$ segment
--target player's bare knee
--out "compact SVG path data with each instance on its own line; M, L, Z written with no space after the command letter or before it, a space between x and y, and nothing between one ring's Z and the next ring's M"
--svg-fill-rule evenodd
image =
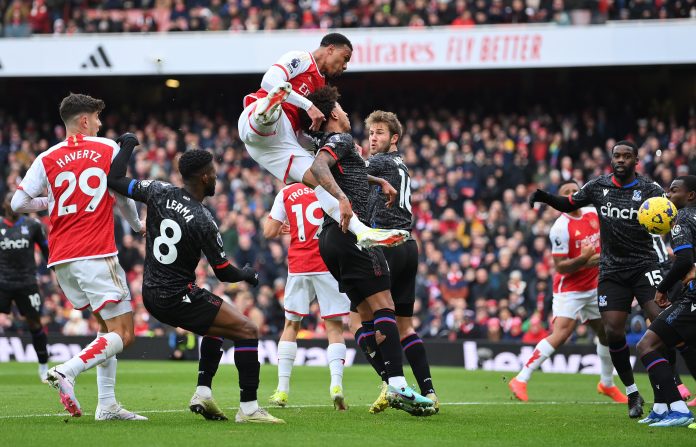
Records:
M413 327L412 322L410 317L401 317L397 316L397 325L400 337L403 338L415 333Z
M133 332L129 330L126 330L122 329L118 331L116 331L121 338L122 339L123 347L125 348L131 345L135 341L135 337Z
M637 345L637 350L641 356L646 354L652 351L657 351L663 348L663 344L660 338L655 333L651 331L647 331L640 340Z
M362 320L360 315L356 312L352 312L350 313L349 324L349 328L351 332L351 333L355 334L362 326Z
M568 339L572 334L573 331L572 328L565 327L557 331L555 330L548 338L549 343L555 347L563 345Z
M297 332L300 328L301 321L297 321L286 319L285 322L284 329L288 329L293 330Z
M616 343L620 342L625 341L625 335L626 337L625 331L619 329L615 329L605 328L606 335L608 344L609 343Z
M651 343L649 339L648 338L647 340L645 336L638 342L637 347L637 349L640 356L642 356L652 351L651 347Z
M600 332L597 332L597 337L600 344L604 346L608 346L608 342L609 343L605 332L603 330L600 334Z
M247 320L243 326L240 331L240 338L245 339L259 339L259 330L255 323L254 324L251 320Z

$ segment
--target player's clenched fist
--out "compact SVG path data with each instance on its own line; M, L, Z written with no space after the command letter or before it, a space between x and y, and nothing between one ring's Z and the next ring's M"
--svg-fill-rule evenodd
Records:
M136 135L132 133L128 132L118 137L115 141L122 147L125 145L127 145L134 148L140 144L138 139Z

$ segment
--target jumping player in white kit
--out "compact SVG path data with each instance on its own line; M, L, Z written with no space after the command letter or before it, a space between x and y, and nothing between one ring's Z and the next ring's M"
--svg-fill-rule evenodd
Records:
M284 183L302 183L314 189L318 201L325 212L340 224L343 231L350 231L356 235L359 245L365 248L376 246L392 246L402 244L408 236L408 232L397 230L386 230L370 228L364 224L353 214L352 207L346 196L341 194L336 197L321 187L309 169L315 157L298 142L300 108L305 110L312 120L311 130L318 130L327 117L305 97L326 84L326 77L337 77L345 71L353 50L351 42L342 34L331 33L324 36L318 49L313 52L293 51L286 53L264 74L260 89L244 98L244 109L238 121L239 134L250 156L263 167Z
M287 405L291 372L297 351L296 341L302 318L309 316L310 303L316 298L321 312L321 317L325 322L328 341L327 355L331 376L330 395L337 411L347 409L343 392L342 382L346 348L343 336L343 324L342 317L349 314L350 302L347 296L338 290L338 284L329 271L320 255L318 240L318 231L323 221L323 213L312 189L300 183L296 183L285 187L277 194L268 218L264 225L264 237L275 238L286 232L290 233L291 241L288 253L288 278L285 290L284 307L286 319L285 326L278 345L278 386L269 401L273 404L283 407Z

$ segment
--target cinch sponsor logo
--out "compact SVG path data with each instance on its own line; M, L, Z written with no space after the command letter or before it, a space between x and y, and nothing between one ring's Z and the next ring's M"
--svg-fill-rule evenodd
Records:
M0 249L4 250L19 249L30 248L30 241L24 238L17 240L12 240L6 237L0 243Z
M601 215L607 217L628 220L637 220L638 211L634 209L628 209L616 207L611 206L613 205L609 201L606 205L601 207L600 210Z

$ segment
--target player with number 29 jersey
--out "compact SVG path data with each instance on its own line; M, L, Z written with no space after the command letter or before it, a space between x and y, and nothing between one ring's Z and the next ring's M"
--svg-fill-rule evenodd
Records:
M76 260L113 256L117 254L114 237L113 196L107 192L106 178L113 159L119 151L119 146L113 141L105 138L84 136L79 134L73 136L40 154L28 170L19 187L33 198L40 196L44 190L48 190L48 209L51 227L49 234L49 266Z

